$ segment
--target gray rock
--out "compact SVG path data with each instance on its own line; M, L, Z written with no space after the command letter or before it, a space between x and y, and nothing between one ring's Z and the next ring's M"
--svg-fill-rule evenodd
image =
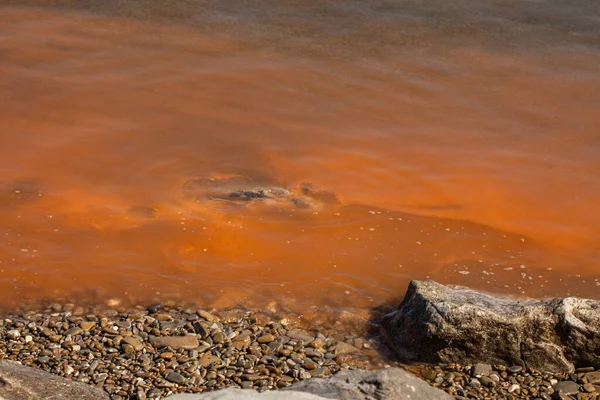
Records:
M201 394L182 394L166 397L171 400L276 400L284 398L294 400L323 400L327 399L360 400L452 400L453 397L438 389L432 387L423 381L399 368L390 368L374 372L357 370L340 372L332 377L313 379L297 383L278 392L274 391L259 393L253 390L228 389Z
M170 382L175 383L181 385L185 383L187 379L180 374L176 372L170 372L166 377L166 379Z
M574 371L574 364L600 367L600 301L570 297L543 301L506 299L480 293L464 288L451 288L432 281L411 281L405 297L397 310L385 316L382 322L383 332L389 343L403 360L437 363L441 362L467 364L481 362L504 365L522 365L536 370L570 372Z
M202 394L179 394L166 397L169 400L281 400L282 396L280 392L272 391L261 393L251 389L234 389L231 388ZM285 400L326 400L325 398L308 393L289 391L285 393Z
M478 363L473 366L472 372L471 370L473 376L477 378L490 375L492 371L492 366L488 364L480 363Z
M0 360L0 400L26 400L33 399L56 400L70 400L74 399L83 400L109 400L108 394L100 389L93 386L71 381L54 375L44 371L24 366L15 362L4 360Z
M288 390L307 392L331 399L354 400L375 400L388 399L401 400L405 399L418 400L453 400L452 396L440 390L430 386L424 381L399 368L387 368L375 372L359 370L352 370L342 371L329 378L320 378L299 382L284 390L287 398Z
M575 382L571 381L562 381L553 386L554 390L557 392L561 391L565 394L570 395L577 394L579 391L580 385Z

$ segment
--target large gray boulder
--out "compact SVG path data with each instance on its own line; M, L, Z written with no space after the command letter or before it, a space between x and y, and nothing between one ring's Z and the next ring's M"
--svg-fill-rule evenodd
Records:
M403 360L437 363L442 362L469 364L479 362L507 365L520 365L539 370L557 372L572 372L576 366L587 366L600 367L600 301L572 297L540 301L530 300L515 300L493 296L458 287L448 287L432 281L412 281L402 302L397 310L385 316L382 321L383 333L391 346Z
M109 398L105 392L93 386L71 381L44 371L24 366L18 363L1 359L0 364L0 400L35 400L39 399L50 400L108 400Z
M230 388L222 390L200 394L180 394L169 396L165 399L170 400L279 400L283 398L287 400L328 400L322 397L308 393L290 391L283 396L281 392L277 391L269 391L260 393L252 389L238 389Z
M302 381L289 387L290 391L299 391L312 393L329 399L352 400L451 400L455 398L440 390L429 385L424 381L399 368L388 368L374 372L361 370L345 371L339 372L330 378L321 378Z
M399 368L390 368L374 372L357 370L353 371L342 371L329 378L316 378L300 382L280 391L275 391L260 393L253 390L229 389L201 394L181 394L168 397L167 400L274 400L278 399L301 400L325 400L329 399L354 400L453 400L452 396L438 389L431 387L425 382Z

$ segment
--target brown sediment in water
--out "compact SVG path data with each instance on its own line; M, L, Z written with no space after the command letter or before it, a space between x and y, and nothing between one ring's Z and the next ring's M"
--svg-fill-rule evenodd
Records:
M297 38L274 45L276 23L270 20L262 33L243 23L236 24L215 17L209 28L180 23L160 23L142 14L136 20L72 9L2 6L0 48L0 158L0 303L29 299L86 296L94 302L116 297L135 304L154 298L185 298L216 305L265 304L274 299L295 299L298 308L328 303L355 309L371 308L399 298L409 280L428 278L489 290L532 296L577 295L596 298L598 286L600 215L594 211L600 197L597 127L598 56L584 47L567 51L558 47L532 50L529 42L516 49L462 45L435 38L435 30L420 31L428 47L414 48L399 31L377 32L380 45L395 52L374 51L362 41L340 43L337 32L320 31L322 48L307 45ZM217 175L241 175L289 188L307 183L336 196L340 203L302 210L281 204L232 207L224 203L198 202L181 195L185 181ZM285 36L319 22L293 19ZM360 28L372 33L376 24L369 23ZM345 10L353 21L362 17Z

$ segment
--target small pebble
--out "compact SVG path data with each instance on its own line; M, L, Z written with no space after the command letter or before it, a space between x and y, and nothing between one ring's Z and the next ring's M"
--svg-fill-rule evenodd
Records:
M15 329L9 331L5 334L11 339L14 340L18 339L21 335L19 331Z
M508 368L508 371L514 374L519 373L523 370L523 367L518 365L516 365Z
M553 386L554 390L557 392L561 391L566 394L569 395L577 394L579 392L580 386L580 385L575 382L571 381L561 381L563 382L559 382Z

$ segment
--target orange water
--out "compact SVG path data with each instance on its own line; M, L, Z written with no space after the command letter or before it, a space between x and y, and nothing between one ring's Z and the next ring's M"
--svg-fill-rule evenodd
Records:
M544 9L526 3L514 9L506 2L461 4L451 9L442 2L344 2L340 1L226 2L12 2L3 0L0 9L0 303L53 297L101 300L115 298L138 302L174 297L224 307L245 302L293 302L301 307L324 304L366 309L401 298L409 280L428 278L497 292L535 296L579 295L599 298L600 252L600 30L598 6L591 1L557 2ZM255 201L240 207L224 202L197 202L182 195L182 186L188 179L218 177L237 174L288 188L306 183L336 195L340 203L325 202L307 210L276 202ZM154 209L155 213L131 212L132 207Z

